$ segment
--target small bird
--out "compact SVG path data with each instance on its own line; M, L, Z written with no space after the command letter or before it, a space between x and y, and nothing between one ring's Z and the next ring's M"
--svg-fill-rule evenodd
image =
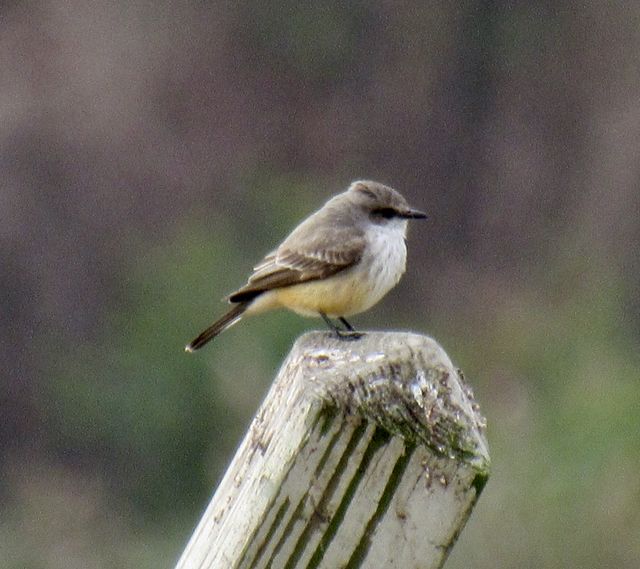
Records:
M405 270L407 220L427 217L425 213L410 207L405 199L394 189L373 181L354 181L346 191L333 197L320 209L297 226L278 248L268 254L254 269L246 284L227 298L233 307L185 347L186 352L195 351L247 315L253 315L282 306L304 316L320 316L339 338L356 339L363 336L344 318L368 310L397 284ZM339 320L343 328L334 323L331 318Z

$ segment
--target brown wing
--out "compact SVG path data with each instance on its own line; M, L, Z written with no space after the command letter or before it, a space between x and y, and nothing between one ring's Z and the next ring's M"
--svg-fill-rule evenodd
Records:
M229 297L230 302L240 302L249 300L268 290L320 279L326 278L352 266L360 260L366 242L361 234L353 235L341 240L339 236L340 231L329 240L320 238L312 240L308 243L301 242L295 248L296 240L287 239L278 250L267 255L260 264L255 267L254 271L247 284Z

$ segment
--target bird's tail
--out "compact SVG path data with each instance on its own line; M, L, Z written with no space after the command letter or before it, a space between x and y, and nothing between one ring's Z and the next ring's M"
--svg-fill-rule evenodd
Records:
M193 340L185 347L185 351L192 352L200 348L222 332L240 320L243 314L250 304L250 301L235 304L227 313L205 330Z

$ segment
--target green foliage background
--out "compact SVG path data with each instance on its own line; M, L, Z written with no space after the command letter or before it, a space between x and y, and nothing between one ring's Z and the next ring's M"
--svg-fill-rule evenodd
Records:
M378 307L355 319L359 328L411 329L434 336L466 374L486 417L494 472L446 567L635 568L640 557L640 418L639 303L640 235L637 154L640 37L634 25L640 10L632 5L604 8L598 3L511 5L496 3L329 3L305 6L289 2L184 5L132 3L126 7L60 5L44 0L0 8L0 41L8 79L0 107L8 118L0 131L2 293L1 361L6 372L0 391L4 418L0 434L0 566L9 568L172 567L296 336L322 323L279 312L248 320L193 357L182 353L183 345L224 310L223 297L243 282L252 265L279 242L296 223L356 177L372 177L396 186L431 219L410 229L408 274Z

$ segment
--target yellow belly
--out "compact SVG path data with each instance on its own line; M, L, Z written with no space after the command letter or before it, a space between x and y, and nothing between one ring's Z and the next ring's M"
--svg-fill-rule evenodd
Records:
M376 300L372 299L370 288L355 279L342 279L333 277L324 281L315 281L281 289L274 291L278 304L302 315L315 316L321 312L331 317L347 316L361 312L370 307Z
M315 281L269 291L258 297L247 310L247 314L255 314L279 307L283 307L305 316L317 316L321 312L331 317L348 316L366 310L378 301L382 296L373 292L370 283L365 284L362 280L347 274L332 277L328 279Z

